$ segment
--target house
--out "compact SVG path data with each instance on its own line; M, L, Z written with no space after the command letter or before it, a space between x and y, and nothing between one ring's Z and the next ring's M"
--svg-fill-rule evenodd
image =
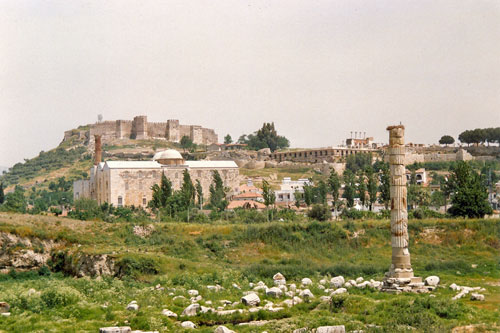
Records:
M237 208L248 209L253 209L262 210L266 208L266 207L263 203L252 200L233 200L228 204L227 209L229 210L233 210Z
M304 191L303 189L305 185L313 186L312 182L308 179L299 179L296 181L292 181L290 177L284 177L280 186L280 190L275 191L276 199L276 203L283 202L296 202L295 194L296 192L303 193Z
M421 168L414 171L415 175L415 180L417 185L420 185L427 186L427 176L425 168ZM408 182L411 181L411 177L413 172L409 170L407 170L406 173L407 180Z

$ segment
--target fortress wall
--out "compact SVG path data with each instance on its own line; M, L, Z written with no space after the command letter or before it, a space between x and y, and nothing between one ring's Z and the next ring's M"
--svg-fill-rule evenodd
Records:
M218 143L218 137L214 130L213 129L203 128L202 127L203 144L209 145L210 144L214 143Z
M203 135L201 126L191 126L190 133L190 137L194 144L203 144Z
M105 122L98 123L91 125L89 132L89 147L93 147L94 143L94 135L101 135L102 139L102 145L109 142L116 138L116 121L103 121Z
M179 125L179 141L183 136L187 136L191 138L191 126L187 125Z
M115 128L117 138L128 138L131 136L132 132L132 121L128 120L117 120L116 123L116 130Z
M218 142L218 136L213 129L204 128L198 125L180 125L178 120L169 120L166 122L147 122L147 116L138 116L131 120L126 120L106 121L90 125L90 130L84 131L80 136L91 138L89 141L89 148L93 148L93 136L97 134L102 136L102 143L105 144L116 138L121 139L121 138L144 139L149 137L154 138L165 138L169 141L178 143L183 136L188 136L194 143L207 145ZM68 140L74 133L71 131L66 131L63 140Z
M149 137L156 137L154 138L162 137L162 138L166 136L167 124L166 122L148 122L147 126L148 134Z
M456 154L437 154L433 153L435 154L425 154L424 157L424 162L439 162L456 161Z

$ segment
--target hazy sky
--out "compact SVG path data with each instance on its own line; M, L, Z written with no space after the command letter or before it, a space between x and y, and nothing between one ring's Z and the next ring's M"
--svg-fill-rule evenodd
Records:
M407 129L407 141L433 143L443 134L455 135L468 128L500 126L500 1L459 0L327 1L306 0L258 1L233 0L181 1L80 1L76 0L42 1L1 0L0 5L0 165L9 165L55 147L63 139L63 131L96 121L98 113L108 120L130 119L135 115L146 114L151 121L177 119L186 124L196 124L215 129L220 141L227 132L236 138L243 133L253 132L265 121L274 121L279 132L291 140L292 146L309 147L337 145L352 131L365 131L377 141L387 141L386 125L403 122Z

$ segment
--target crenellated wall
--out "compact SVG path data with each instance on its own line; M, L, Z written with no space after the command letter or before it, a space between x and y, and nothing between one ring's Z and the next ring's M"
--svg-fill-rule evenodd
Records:
M75 135L75 131L79 133L79 138L92 138L96 135L101 135L103 144L107 143L115 139L123 139L125 138L132 139L164 138L168 141L175 142L179 142L183 136L187 136L196 144L207 144L218 143L218 137L213 129L204 128L198 125L183 125L179 124L179 120L169 120L166 122L147 122L147 116L137 116L132 120L127 120L105 121L89 125L90 130L73 130L65 132L63 141L66 141ZM89 147L93 147L93 140L88 140Z

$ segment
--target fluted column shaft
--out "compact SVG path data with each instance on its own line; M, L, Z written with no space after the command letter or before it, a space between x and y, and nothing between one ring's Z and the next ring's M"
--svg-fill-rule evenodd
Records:
M404 125L397 126L390 126L386 129L389 131L389 146L390 182L391 216L391 234L392 256L392 264L389 273L390 276L400 278L409 278L413 277L413 273L410 261L410 254L408 249L409 241L407 224L408 224L407 201L406 175L405 162Z

